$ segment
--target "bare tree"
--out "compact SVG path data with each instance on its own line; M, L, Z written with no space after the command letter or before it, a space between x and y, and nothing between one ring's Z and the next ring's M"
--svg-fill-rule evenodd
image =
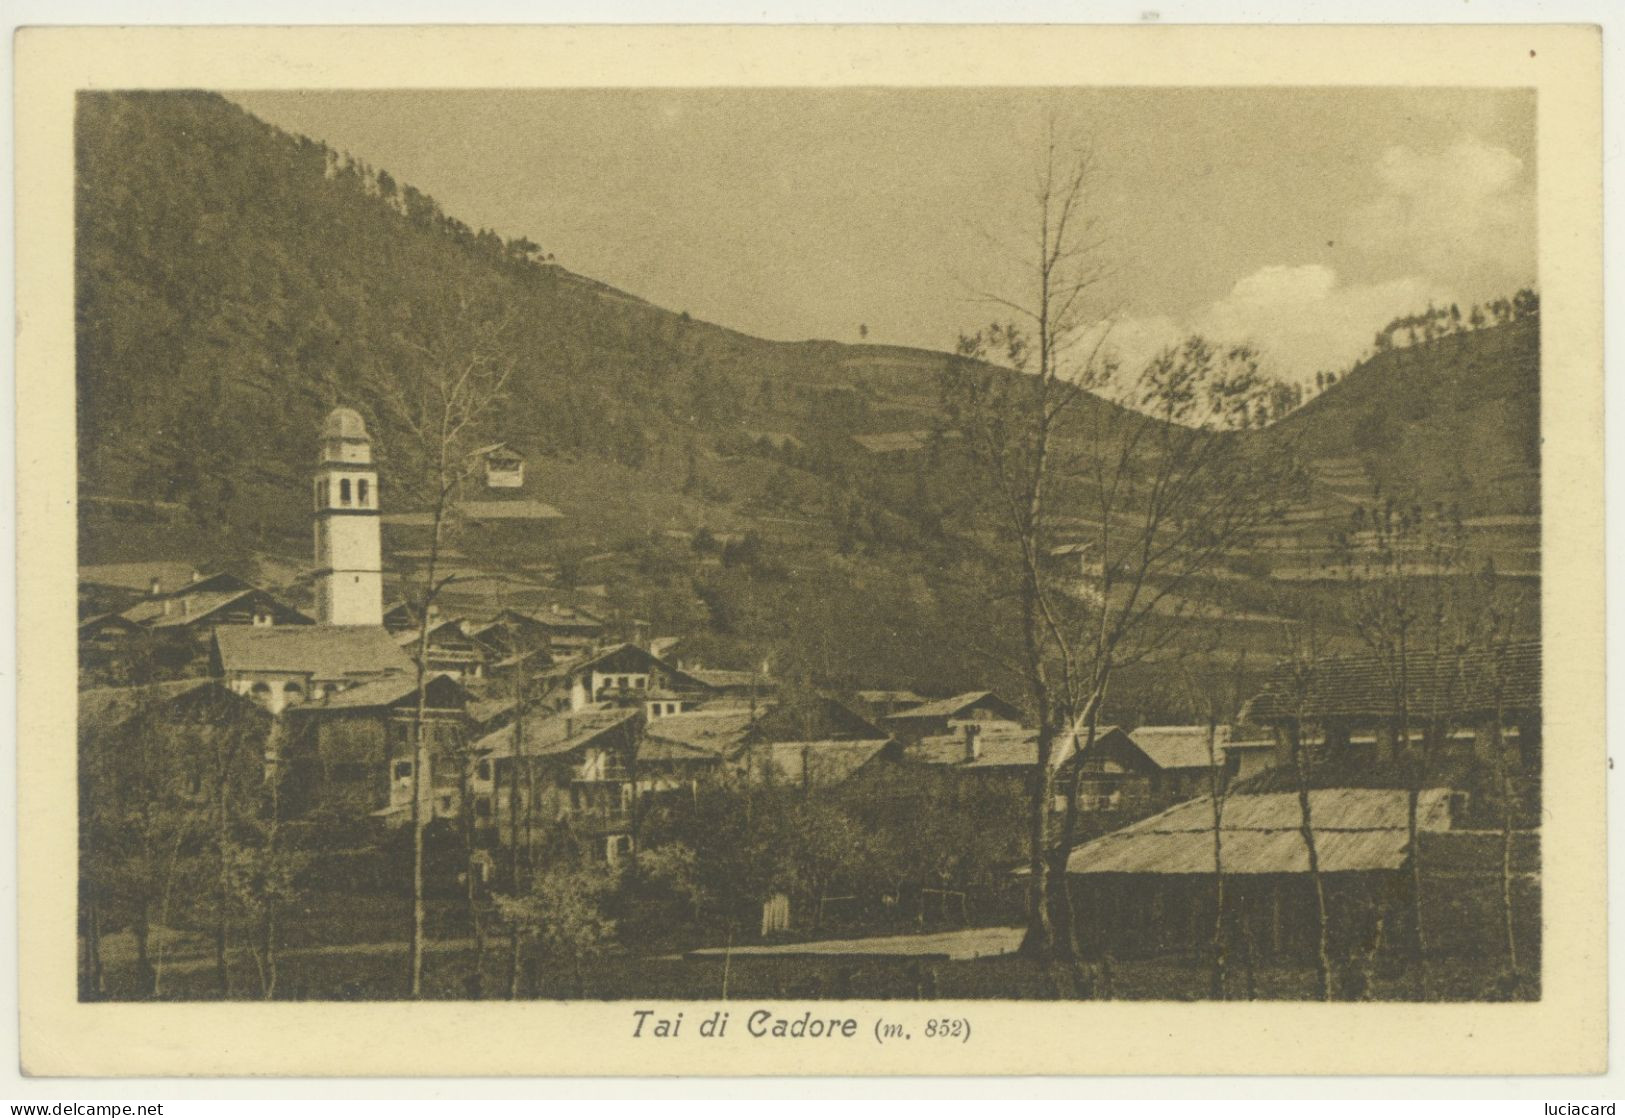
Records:
M1228 687L1214 679L1205 687L1199 686L1190 671L1185 672L1185 684L1192 707L1205 717L1209 792L1212 821L1215 887L1215 918L1213 930L1211 996L1217 1000L1226 997L1229 975L1230 951L1226 920L1227 897L1223 842L1223 818L1230 787L1218 742L1220 724L1225 724L1241 705L1241 684L1245 670L1245 652L1236 657Z
M1459 674L1463 636L1454 590L1461 557L1460 521L1444 511L1401 506L1390 499L1357 522L1362 528L1346 546L1347 574L1353 588L1349 620L1378 665L1388 690L1395 749L1405 779L1411 891L1413 974L1418 997L1428 996L1428 962L1422 862L1419 841L1419 798L1429 770L1429 746L1447 738ZM1423 734L1416 734L1416 721L1421 721Z
M1036 768L1029 801L1028 954L1077 959L1064 865L1076 829L1080 768L1068 784L1061 842L1051 842L1050 815L1058 748L1092 748L1106 696L1118 671L1173 648L1180 621L1201 611L1191 595L1209 572L1279 513L1292 455L1260 452L1238 435L1263 413L1270 385L1250 348L1218 346L1196 337L1162 352L1135 375L1124 376L1106 349L1107 331L1094 292L1108 278L1100 230L1090 211L1096 158L1087 145L1064 151L1052 137L1040 163L1034 194L1033 253L1017 255L1033 282L1026 298L984 292L982 297L1015 317L962 339L942 382L944 409L981 483L983 504L994 531L989 560L1013 588L1018 636L1014 653L989 652L1025 684L1038 721ZM1082 578L1053 561L1062 550L1085 559Z
M1476 678L1466 680L1468 686L1489 695L1493 722L1490 729L1498 792L1501 836L1500 881L1501 916L1509 979L1519 975L1519 957L1515 918L1513 858L1518 796L1513 780L1511 762L1503 738L1512 646L1527 625L1530 606L1526 593L1502 581L1492 564L1486 565L1479 581L1483 599L1470 645Z
M478 465L473 456L481 434L496 412L516 363L507 335L509 323L473 297L461 296L441 321L419 334L397 336L403 368L380 378L380 395L387 415L408 437L401 450L397 480L409 496L427 504L430 521L428 559L410 597L419 628L416 646L416 706L412 726L413 923L411 928L409 987L411 997L421 996L424 947L424 831L432 811L431 749L425 731L427 720L428 647L432 612L451 577L441 577L439 562L448 531L454 521L460 494Z
M1309 740L1315 727L1311 714L1311 701L1321 668L1321 652L1318 631L1313 622L1288 626L1284 633L1287 651L1277 677L1285 685L1284 706L1292 713L1285 728L1290 763L1299 805L1300 831L1305 848L1308 871L1316 906L1316 962L1317 998L1330 1001L1335 995L1326 890L1313 823L1311 789L1312 746Z

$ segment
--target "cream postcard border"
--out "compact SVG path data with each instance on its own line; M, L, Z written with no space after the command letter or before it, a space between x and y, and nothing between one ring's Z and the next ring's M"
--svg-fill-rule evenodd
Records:
M34 28L15 37L19 717L17 758L21 1064L24 1074L122 1076L1241 1074L1585 1074L1605 1071L1607 1038L1602 425L1601 34L1597 27L1513 25L1377 27L758 27ZM72 123L76 90L133 88L393 88L819 86L1515 86L1536 88L1542 353L1545 667L1544 996L1540 1004L1464 1005L1241 1003L931 1002L917 1016L966 1016L976 1023L969 1045L631 1038L632 1008L661 1008L662 1002L79 1004L75 976L75 515ZM843 1002L840 1009L869 1022L909 1003ZM696 1018L718 1003L664 1004Z

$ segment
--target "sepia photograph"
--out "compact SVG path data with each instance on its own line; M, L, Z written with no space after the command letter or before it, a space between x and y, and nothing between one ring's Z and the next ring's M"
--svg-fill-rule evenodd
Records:
M721 998L1538 999L1541 943L1540 298L1535 275L1533 96L1526 90L1171 90L99 92L79 96L76 123L81 990L84 998Z
M1281 64L1268 83L1161 62L1153 80L1061 80L1053 67L946 85L926 61L890 80L720 80L673 45L673 80L625 66L591 82L500 65L482 78L453 32L415 32L466 69L360 82L284 62L274 81L168 62L140 80L58 81L61 322L54 443L63 531L32 554L63 600L47 639L66 643L68 566L76 583L76 644L24 761L62 786L21 822L25 851L52 818L51 900L24 938L51 958L51 1020L112 1028L173 1019L244 1038L270 1021L432 1022L420 1050L496 1034L604 1050L576 1068L655 1069L640 1055L752 1044L867 1051L883 1070L935 1068L961 1048L979 1071L1058 1070L1019 1029L1183 1029L1272 1036L1256 1062L1192 1058L1189 1067L1354 1068L1363 1039L1330 1062L1291 1064L1293 1022L1440 1037L1439 1050L1359 1070L1450 1069L1492 1059L1520 1013L1571 1015L1576 1067L1598 1058L1604 1024L1575 999L1605 982L1600 832L1602 741L1599 646L1573 618L1601 569L1584 525L1601 492L1598 289L1575 245L1594 168L1565 148L1579 114L1554 123L1543 78L1515 81L1463 49L1435 81L1315 82ZM230 1066L331 1074L319 1057ZM1508 38L1505 60L1561 68Z

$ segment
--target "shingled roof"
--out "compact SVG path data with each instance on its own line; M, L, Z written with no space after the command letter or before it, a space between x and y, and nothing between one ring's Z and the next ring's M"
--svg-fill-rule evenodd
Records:
M265 628L234 626L216 628L214 635L216 665L224 672L285 672L310 675L320 680L414 671L413 662L389 632L381 627L353 626L281 626Z
M302 713L318 713L323 710L361 710L393 706L415 698L417 689L416 676L412 675L392 675L366 682L326 696L323 700L295 708ZM459 707L466 706L469 693L454 676L444 673L432 673L425 678L425 690L429 697L428 706L443 709L449 704Z
M239 701L239 697L222 686L218 680L201 676L137 686L98 687L77 692L78 721L82 728L109 726L128 719L144 708L192 698L218 698L222 701Z
M1213 874L1216 864L1211 798L1202 796L1076 847L1067 860L1068 874ZM1398 869L1408 856L1408 792L1402 789L1330 788L1309 792L1318 866L1325 873ZM1223 805L1220 854L1226 874L1293 874L1308 872L1307 849L1301 832L1302 816L1297 792L1228 796ZM1423 832L1449 829L1449 789L1433 788L1420 792L1417 825Z
M743 744L755 722L771 709L769 704L761 703L753 709L749 706L712 708L667 715L649 720L645 732L648 738L673 742L721 756L731 755Z
M1457 716L1499 709L1509 714L1535 712L1541 709L1542 653L1539 640L1516 642L1493 654L1483 649L1437 656L1425 651L1412 651L1406 662L1408 708L1413 717L1426 717L1432 710ZM1243 711L1243 720L1259 724L1284 722L1301 716L1309 720L1393 718L1397 713L1391 666L1374 655L1324 658L1315 662L1307 672L1295 672L1289 664L1279 667Z
M313 625L311 618L279 601L269 593L259 588L249 587L240 589L206 590L194 593L167 594L159 598L150 598L137 603L121 615L125 620L157 629L208 625L216 613L233 606L243 604L263 609L278 619L280 624Z
M1224 761L1223 751L1229 740L1229 726L1218 726L1212 755L1208 752L1208 726L1191 725L1187 726L1145 726L1134 730L1128 735L1134 744L1161 769L1206 768Z
M961 732L926 737L906 748L901 755L907 763L950 766L960 770L1030 768L1037 765L1038 730L1016 727L981 728L977 736L977 757L969 759L965 734ZM1073 753L1070 741L1059 741L1054 744L1050 766L1057 767Z
M874 758L891 743L888 738L867 740L792 741L754 744L748 750L747 763L757 779L770 779L813 787L824 787L842 782Z
M1012 721L1018 720L1020 716L1019 710L993 692L984 690L969 692L902 710L889 715L887 720L892 721L918 719L949 718L979 705L995 706Z
M641 713L635 708L609 708L605 709L587 709L558 715L537 721L527 721L524 730L523 753L529 757L555 756L568 753L639 717ZM514 755L518 728L516 724L510 724L479 739L472 748L475 752L488 753L493 757L509 757Z

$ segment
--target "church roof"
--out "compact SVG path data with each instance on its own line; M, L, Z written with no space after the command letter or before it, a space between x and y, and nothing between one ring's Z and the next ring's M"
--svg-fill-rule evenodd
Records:
M261 628L238 626L217 628L213 634L218 668L224 672L285 672L310 675L318 679L337 679L353 676L414 672L412 660L383 627L318 625Z

